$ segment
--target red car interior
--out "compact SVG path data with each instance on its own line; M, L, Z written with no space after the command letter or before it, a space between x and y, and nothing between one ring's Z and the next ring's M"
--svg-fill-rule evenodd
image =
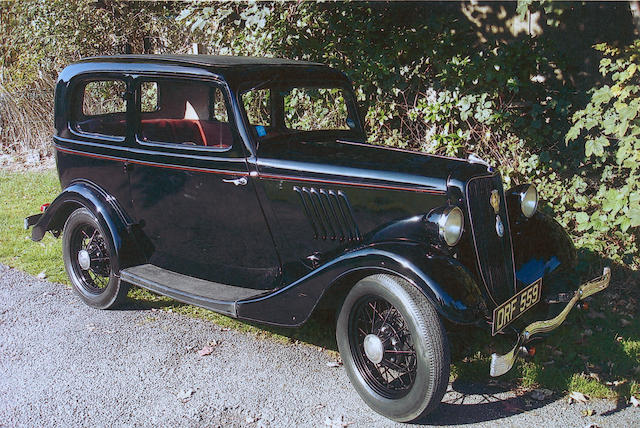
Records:
M232 144L232 133L228 123L211 120L171 119L146 119L141 121L141 137L143 141L163 142L222 148L229 148ZM125 121L106 117L96 117L77 124L78 129L83 132L104 134L109 135L124 136L125 130Z

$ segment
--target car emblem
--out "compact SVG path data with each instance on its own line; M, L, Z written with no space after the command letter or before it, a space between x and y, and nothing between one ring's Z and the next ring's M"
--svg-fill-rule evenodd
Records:
M490 203L494 210L495 214L498 214L500 206L500 202L499 193L497 190L492 190L490 198Z
M495 226L496 228L496 232L499 237L503 237L504 233L504 226L502 221L499 215L496 215L496 222Z

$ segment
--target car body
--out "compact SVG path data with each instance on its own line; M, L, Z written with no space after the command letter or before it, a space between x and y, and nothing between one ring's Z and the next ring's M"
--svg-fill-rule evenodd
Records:
M68 66L61 73L56 87L54 147L62 192L43 213L25 219L36 242L49 230L57 236L65 228L65 264L76 289L90 305L107 309L121 299L125 282L233 317L282 326L301 326L321 303L343 309L337 325L357 325L359 318L343 308L356 287L364 291L350 302L361 311L385 307L375 331L393 331L393 337L379 333L337 333L341 354L353 352L348 373L366 402L376 410L396 420L412 420L431 411L441 398L443 380L418 397L414 386L389 387L377 372L368 380L359 375L380 366L381 354L415 352L401 362L413 370L412 386L421 372L419 343L422 327L442 365L442 376L448 378L447 340L432 325L447 323L485 328L515 339L514 349L505 356L494 355L493 376L507 372L520 349L534 334L557 327L577 301L608 286L609 274L583 286L557 318L516 331L522 313L579 284L568 282L577 257L570 237L553 218L537 210L537 192L528 184L504 191L500 174L477 156L460 159L368 145L350 81L343 73L321 64L277 59L201 56L126 55L90 58ZM378 287L389 291L369 301ZM101 275L106 279L104 287L96 285ZM385 341L402 344L394 350Z

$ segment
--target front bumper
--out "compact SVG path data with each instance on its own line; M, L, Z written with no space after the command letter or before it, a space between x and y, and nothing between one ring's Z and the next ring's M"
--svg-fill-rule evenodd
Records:
M490 376L495 377L500 376L506 373L511 369L515 362L522 346L533 338L534 335L552 331L563 323L571 310L578 302L608 287L611 275L609 267L606 267L601 277L592 280L580 286L563 310L555 317L549 320L537 321L530 324L519 334L515 344L511 351L504 355L492 354L492 358L490 368Z

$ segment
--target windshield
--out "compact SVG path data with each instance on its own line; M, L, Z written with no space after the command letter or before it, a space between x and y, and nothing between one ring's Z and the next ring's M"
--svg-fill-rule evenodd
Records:
M328 137L332 138L361 139L363 134L356 107L351 91L341 87L322 87L302 85L297 86L277 86L266 87L262 86L248 90L241 95L242 103L249 123L255 138L261 141L279 136L287 136L294 139L313 137L319 138Z

